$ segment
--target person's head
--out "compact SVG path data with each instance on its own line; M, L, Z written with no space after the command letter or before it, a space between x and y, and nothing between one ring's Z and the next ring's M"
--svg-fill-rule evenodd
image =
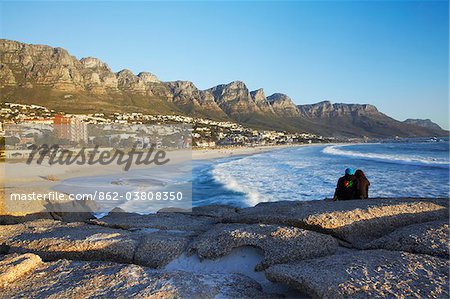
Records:
M356 169L355 176L358 178L365 177L365 175L363 171L359 169L357 171Z
M350 176L355 174L355 170L352 168L346 168L345 170L345 174L346 176Z

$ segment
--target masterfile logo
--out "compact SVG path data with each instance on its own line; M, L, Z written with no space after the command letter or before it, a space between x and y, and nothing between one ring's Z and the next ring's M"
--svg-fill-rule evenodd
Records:
M108 124L92 124L80 123L78 117L60 117L52 124L23 123L7 126L5 132L5 169L6 173L5 184L7 210L13 212L38 212L42 211L69 212L91 211L100 213L122 205L133 206L133 210L145 212L154 212L164 208L180 208L186 210L190 210L192 199L191 146L191 127L186 125Z

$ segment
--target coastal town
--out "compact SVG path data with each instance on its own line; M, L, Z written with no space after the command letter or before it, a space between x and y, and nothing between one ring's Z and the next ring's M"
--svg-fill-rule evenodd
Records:
M73 142L88 142L87 125L106 125L117 124L152 125L183 124L189 126L192 139L183 143L180 147L205 148L231 147L248 146L246 147L297 144L326 143L337 141L333 138L306 133L292 133L281 131L263 130L246 127L234 122L226 121L218 121L201 118L196 118L180 115L150 115L139 113L120 113L106 114L102 113L88 114L69 114L52 110L42 106L11 103L0 103L0 136L6 138L11 137L6 129L8 125L23 124L49 126L63 126L68 127L57 135L62 139L67 139ZM29 135L16 136L15 144L21 148L25 148L31 141Z

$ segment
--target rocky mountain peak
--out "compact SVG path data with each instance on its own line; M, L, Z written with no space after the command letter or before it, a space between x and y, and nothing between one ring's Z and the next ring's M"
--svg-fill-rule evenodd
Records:
M244 83L240 81L234 81L227 84L218 85L206 91L211 92L220 108L228 114L235 115L239 115L248 114L256 112L262 112L253 100L248 89Z
M333 104L329 101L322 101L314 104L302 105L298 106L300 112L303 116L312 118L329 117L336 117L353 114L364 115L378 113L378 111L375 106L367 104L355 104L335 103Z
M363 110L367 111L368 112L378 112L378 110L374 105L368 104L363 104L362 106Z
M179 91L190 92L194 91L198 92L199 91L195 85L190 81L186 81L179 80L175 81L165 82L166 85L173 91Z
M272 107L269 102L268 102L263 89L261 88L254 91L250 92L250 95L253 100L256 104L262 111L267 112L274 113L274 111Z
M289 96L286 95L281 93L275 93L266 98L270 103L279 102L283 101L292 102L292 101Z
M85 57L80 60L81 64L83 64L84 67L92 69L105 69L111 71L108 65L100 60L100 59L92 57Z
M378 112L378 111L375 106L368 104L352 104L340 103L336 103L332 105L332 109L336 110L340 110L354 112L365 112L369 113L374 112Z
M226 88L233 89L247 89L248 91L247 87L244 82L240 81L233 81L227 84L224 84L228 87Z
M229 101L235 100L239 98L244 98L248 99L251 98L248 89L244 83L240 81L234 81L227 84L222 84L209 89L212 93L218 102Z
M226 118L225 112L223 112L215 101L214 97L210 91L202 91L197 88L192 82L188 81L184 81L178 80L179 81L166 82L162 83L167 86L173 96L173 102L184 111L190 113L199 113L205 115L213 115L222 118Z
M149 72L140 72L138 75L139 78L145 83L159 83L160 81L157 77L157 76Z
M437 124L433 122L429 119L407 119L404 121L403 122L407 124L414 125L418 126L435 130L442 130L442 128Z
M198 106L201 104L199 103L200 97L200 92L192 82L188 81L183 81L177 80L179 81L166 82L164 83L169 89L173 96L173 101L181 105L186 109L189 105Z
M284 117L294 117L299 115L299 113L298 109L289 96L286 95L281 93L275 93L266 98L268 102L269 102L273 109L275 113Z
M324 101L321 101L313 105L324 106L332 106L332 105L331 101L327 100L322 100Z
M137 76L131 71L127 69L124 69L116 73L119 88L124 90L129 91L141 93L145 93L146 92L146 88L144 82Z
M253 100L258 103L259 102L264 102L266 101L266 97L263 89L261 88L250 92L250 94Z
M117 77L124 77L137 78L137 77L131 70L127 69L124 69L116 73L117 75Z
M3 39L0 39L0 46L2 50L7 52L12 51L17 51L23 47L24 45L25 44L16 41Z

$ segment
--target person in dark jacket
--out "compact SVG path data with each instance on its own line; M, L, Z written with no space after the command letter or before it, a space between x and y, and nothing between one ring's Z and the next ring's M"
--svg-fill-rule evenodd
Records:
M335 191L333 199L334 201L339 200L350 200L355 198L357 185L355 174L355 170L351 168L347 168L345 171L345 175L343 177L339 178Z
M370 184L369 180L367 179L363 171L358 169L355 173L356 180L357 184L356 191L356 198L359 199L367 199L368 197L369 188Z

